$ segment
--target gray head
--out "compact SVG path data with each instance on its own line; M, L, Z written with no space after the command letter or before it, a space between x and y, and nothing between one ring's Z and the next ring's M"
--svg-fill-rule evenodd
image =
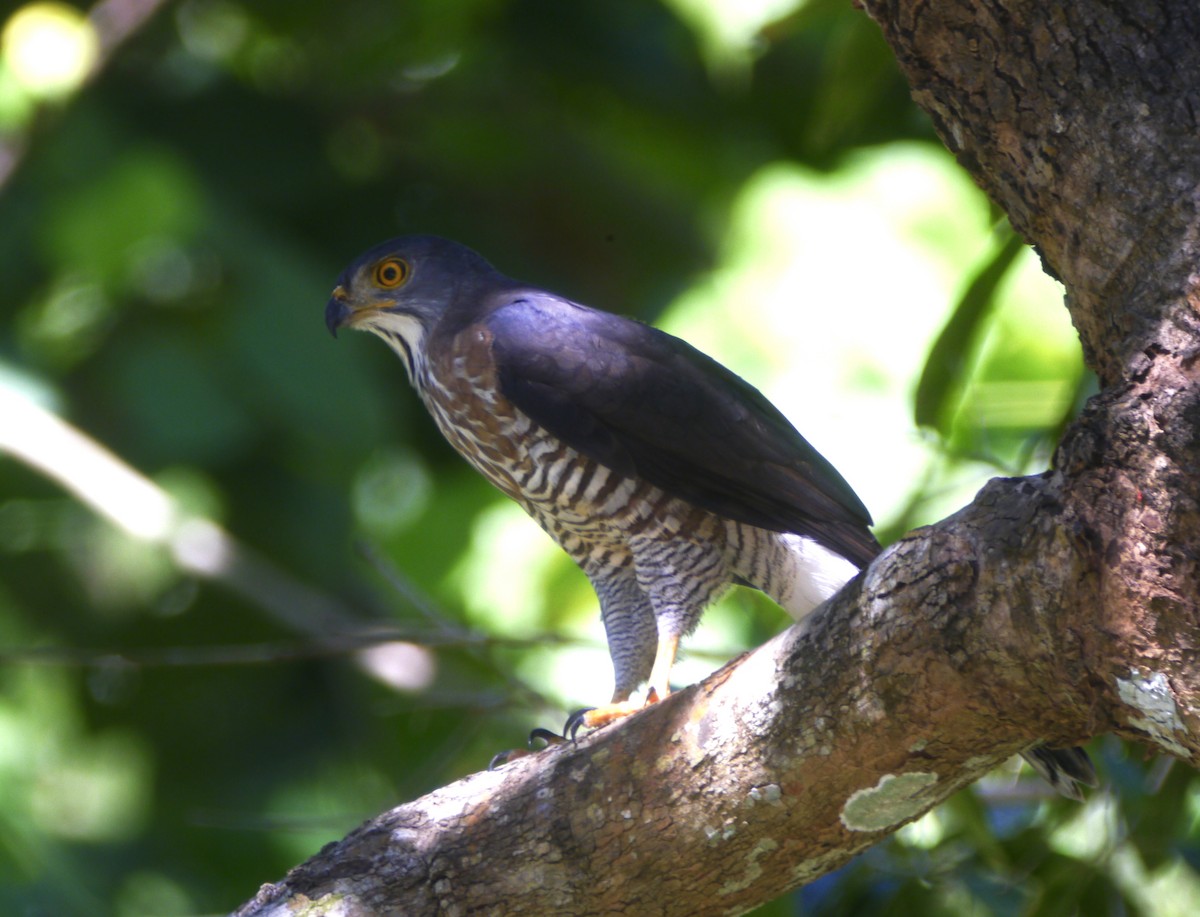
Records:
M411 380L416 382L428 337L440 322L470 319L470 313L496 289L511 283L481 256L465 246L443 238L425 235L395 237L374 247L357 257L341 274L325 310L326 325L334 335L343 327L369 331L384 339L403 359Z

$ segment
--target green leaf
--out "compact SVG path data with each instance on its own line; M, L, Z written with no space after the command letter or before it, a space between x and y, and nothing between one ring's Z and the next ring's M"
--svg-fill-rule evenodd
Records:
M980 330L995 302L996 290L1025 244L1020 236L1010 230L1007 239L987 264L983 266L971 281L930 351L917 388L915 399L915 421L918 426L934 428L944 436L949 436L949 426L956 395L965 387L964 372L979 337Z

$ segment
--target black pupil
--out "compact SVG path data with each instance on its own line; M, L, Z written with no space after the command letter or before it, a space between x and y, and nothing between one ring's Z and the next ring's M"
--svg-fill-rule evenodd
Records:
M380 274L382 281L389 284L397 282L400 278L401 272L398 266L394 264L387 264L382 267Z

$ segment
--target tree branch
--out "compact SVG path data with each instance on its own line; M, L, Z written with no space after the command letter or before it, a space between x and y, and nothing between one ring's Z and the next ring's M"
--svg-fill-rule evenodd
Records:
M827 872L1039 739L1066 745L1109 730L1194 764L1200 759L1200 613L1200 472L1198 379L1196 200L1200 167L1194 93L1200 82L1200 17L1189 0L1129 4L1086 0L1065 7L1033 0L866 1L946 142L1068 287L1067 304L1104 388L1066 433L1053 471L1037 477L994 480L961 512L892 546L867 572L807 620L696 686L591 737L466 779L374 819L259 893L238 914L327 913L357 914L497 912L687 914L739 913Z
M912 87L914 100L930 114L945 145L1041 254L1047 270L1063 281L1088 362L1107 386L1119 382L1138 353L1161 332L1165 303L1177 300L1194 285L1198 97L1197 8L1183 0L1155 0L1134 4L1098 1L1043 5L1034 0L921 2L917 0L864 0L863 6L882 29ZM1190 337L1195 331L1195 312L1177 317Z
M718 914L743 911L836 867L1041 737L1065 744L1114 728L1196 760L1200 733L1181 727L1186 717L1163 690L1177 675L1162 671L1162 660L1137 652L1117 633L1083 636L1101 590L1087 563L1094 550L1061 500L1061 475L1035 479L994 481L970 509L902 540L826 607L747 657L622 723L492 772L480 773L376 818L263 891L240 915L281 915L304 899L323 907L352 900L359 911L320 910L316 913L422 914L516 907L532 913ZM1085 647L1119 677L1106 686L1085 665ZM1042 576L1029 577L1021 559L1033 551L1045 558Z

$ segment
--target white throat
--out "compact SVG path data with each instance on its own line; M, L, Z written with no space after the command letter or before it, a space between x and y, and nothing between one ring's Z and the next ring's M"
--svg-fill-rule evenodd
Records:
M398 354L405 366L410 382L415 385L425 368L424 328L421 322L413 316L401 313L375 312L362 320L357 327L369 331L384 340L392 350Z

